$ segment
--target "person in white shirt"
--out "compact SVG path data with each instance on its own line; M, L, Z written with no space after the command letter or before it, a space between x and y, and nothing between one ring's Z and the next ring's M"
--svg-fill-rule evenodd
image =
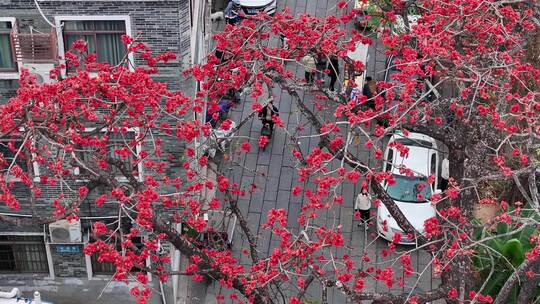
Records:
M361 192L357 197L355 203L355 207L354 205L355 212L360 212L362 222L359 225L359 226L363 224L367 226L368 222L370 218L371 198L366 188L363 188Z
M305 72L305 79L307 84L312 85L314 82L315 74L317 69L316 62L315 58L310 54L306 54L302 59L302 62L304 66Z
M449 176L449 160L446 158L445 157L442 161L441 170L441 177L442 179L440 184L442 192L443 191L445 191L448 186Z

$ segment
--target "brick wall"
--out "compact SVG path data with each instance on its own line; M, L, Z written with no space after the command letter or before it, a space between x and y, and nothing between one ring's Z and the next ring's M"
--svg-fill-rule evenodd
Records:
M5 102L6 101L10 98L16 95L16 91L18 87L18 84L16 80L0 80L0 104Z
M129 15L131 19L132 34L142 33L141 40L146 43L155 52L172 51L178 55L177 60L171 61L164 65L158 65L160 72L156 77L160 81L169 83L170 89L187 91L191 92L191 82L184 81L181 76L181 71L189 66L190 58L190 42L191 26L189 0L165 1L140 1L40 1L39 3L45 15L49 21L54 22L54 16L80 16ZM20 28L26 28L30 25L42 32L48 32L52 29L42 18L31 0L0 1L0 17L16 17ZM4 103L11 90L0 85L0 103ZM141 60L136 58L135 62L138 66L144 64Z
M69 245L79 247L79 253L59 253L57 249L61 245L51 244L51 252L53 263L54 268L55 276L62 277L86 277L87 275L85 260L85 255L83 251L82 245Z
M141 32L141 40L148 44L156 53L169 50L175 52L179 58L160 66L160 71L155 77L156 81L167 82L171 90L182 90L185 94L192 95L194 83L182 78L181 71L189 66L190 58L190 36L191 26L189 0L182 0L170 1L166 0L156 1L139 0L135 1L126 1L122 0L112 1L38 1L47 19L53 22L55 16L87 16L126 15L130 16L132 35ZM15 17L22 31L30 25L42 32L49 32L51 28L40 15L32 0L2 0L0 4L0 17ZM170 176L180 176L183 171L181 164L184 147L173 138L155 134L163 140L163 152L172 155L172 160L165 173ZM0 104L4 103L11 97L15 95L18 85L16 80L0 80ZM43 187L43 194L38 203L47 204L61 192L57 187ZM142 65L143 61L135 57L136 65ZM0 203L0 212L4 206Z
M178 55L176 60L160 66L160 73L154 77L157 81L168 82L170 90L181 90L188 95L192 95L193 89L193 83L182 78L181 71L188 67L190 62L190 29L191 31L189 0L164 1L148 1L144 0L130 1L119 0L114 1L38 1L49 21L54 21L54 16L130 15L132 34L142 33L141 40L149 45L155 53L166 51L173 51ZM16 17L20 28L31 26L42 32L49 32L51 28L38 13L33 0L0 0L0 17ZM55 245L51 243L51 250L55 273L58 277L86 277L85 257L83 252L75 253L58 253ZM163 152L165 156L172 154L172 160L165 173L169 176L183 176L182 161L184 146L172 137L155 135L163 139ZM36 202L40 210L51 209L51 203L62 190L57 186L42 186L42 195ZM83 202L80 209L83 216L102 216L110 214L110 208L96 208L92 197L87 202ZM9 80L0 80L0 104L5 103L8 99L16 94L17 81ZM21 185L17 185L17 197L23 198L23 205L19 213L29 213L28 190ZM43 231L43 226L29 227L15 227L6 223L0 223L0 231ZM1 202L0 203L0 212L13 212ZM144 62L136 57L135 64L141 66ZM98 189L90 196L95 197L102 189ZM76 183L70 184L76 190L80 185ZM83 226L88 226L89 222L83 220ZM166 157L159 161L168 161ZM67 196L66 200L75 199Z

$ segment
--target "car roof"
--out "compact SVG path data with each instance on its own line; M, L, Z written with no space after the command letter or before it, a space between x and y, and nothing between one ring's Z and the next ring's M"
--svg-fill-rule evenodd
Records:
M435 139L427 135L414 132L410 132L406 138L401 132L396 132L390 139L389 143L403 139L418 140L420 145L429 142L432 148L422 146L405 144L409 149L408 157L404 157L400 156L396 148L391 148L393 151L393 165L391 172L395 174L400 174L398 167L402 165L418 174L428 177L430 174L431 155L436 152L437 145Z
M391 149L394 150L392 173L401 175L398 167L402 166L413 171L418 174L428 177L430 174L430 155L432 154L428 148L412 146L408 146L409 150L408 157L404 157L400 156L398 151L394 148Z
M400 139L415 139L420 140L427 141L431 143L433 147L437 147L435 139L427 135L421 133L413 132L409 132L406 137L402 132L398 131L391 136L390 142Z

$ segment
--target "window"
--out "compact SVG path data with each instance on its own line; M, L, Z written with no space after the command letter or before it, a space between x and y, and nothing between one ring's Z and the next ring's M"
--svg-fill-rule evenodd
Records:
M95 253L90 256L91 260L92 272L95 275L110 275L116 273L116 265L111 262L99 261L99 253ZM140 249L144 247L143 239L140 237L133 237L132 240L134 246ZM141 271L141 269L135 266L129 270L132 273ZM116 245L116 249L118 252L122 252L122 249L118 242Z
M119 133L111 133L109 136L109 142L106 149L107 149L106 153L107 157L123 163L127 170L131 172L135 169L133 166L133 162L136 157L139 153L136 151L137 147L136 141L136 136L135 132L126 132L125 134ZM113 172L115 176L121 176L122 174L120 170L117 167L113 166L110 168L110 172ZM127 158L119 154L120 150L126 149L126 147L129 152Z
M16 60L13 51L13 47L11 41L11 32L13 31L14 21L5 21L0 18L0 72L13 72L17 70Z
M431 171L430 173L435 176L436 176L436 170L437 162L437 158L435 153L434 152L431 156Z
M79 152L79 158L86 166L92 170L105 170L97 165L97 161L101 159L106 161L110 165L105 169L120 181L127 181L127 179L118 167L111 163L117 161L121 162L128 172L132 172L135 178L142 180L142 161L134 165L134 163L141 150L141 144L138 138L139 131L132 129L122 133L106 133L109 139L105 146L105 150L97 148L94 146L79 146L75 149ZM85 168L77 168L73 171L75 175L85 175L92 176L91 172L86 172ZM104 130L102 134L90 136L99 136L101 138L106 135ZM87 128L86 132L92 132L93 128Z
M22 151L18 153L19 149L22 144L22 139L17 138L15 139L0 139L0 153L5 162L0 165L0 172L5 175L7 175L8 179L17 180L13 175L13 168L11 165L15 159L15 164L19 166L24 172L28 171L27 163L24 152ZM11 171L7 172L9 168Z
M385 172L390 172L392 171L393 153L393 149L389 149L388 152L388 156L387 156Z
M123 217L119 224L118 219L105 219L99 221L106 224L110 229L115 230L120 225L120 230L124 233L112 234L108 240L108 243L114 246L116 251L120 253L124 252L128 250L134 251L134 248L127 248L123 249L121 245L123 241L127 240L124 235L128 234L133 227L135 227L130 219ZM116 266L114 262L99 260L99 253L97 252L90 256L92 271L93 275L110 275L116 273ZM131 239L133 246L139 250L145 247L144 238L140 236L132 237ZM140 271L142 270L135 265L130 271L131 273Z
M105 21L83 20L84 21L75 20L70 21L64 21L63 35L64 41L64 51L68 51L73 43L78 40L82 39L86 41L89 53L96 53L98 62L107 62L113 65L118 64L125 55L127 50L121 39L121 35L126 34L126 22L123 20Z
M43 236L0 236L0 273L47 273L49 272L45 246Z

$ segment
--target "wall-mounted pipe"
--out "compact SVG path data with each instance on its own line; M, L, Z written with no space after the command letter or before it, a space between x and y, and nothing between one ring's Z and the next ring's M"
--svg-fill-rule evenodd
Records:
M8 299L13 298L19 295L20 295L20 290L18 288L14 288L9 292L0 292L0 298L6 298Z

